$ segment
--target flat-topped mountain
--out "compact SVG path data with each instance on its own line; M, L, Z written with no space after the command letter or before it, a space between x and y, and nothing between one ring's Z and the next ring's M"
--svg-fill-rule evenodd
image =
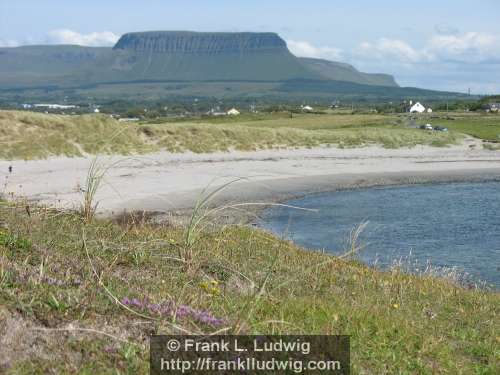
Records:
M70 87L81 85L98 84L115 82L158 81L259 81L279 82L292 79L337 80L366 84L397 86L393 79L370 79L371 75L358 72L354 68L348 71L338 71L332 75L332 69L318 69L317 63L310 59L299 59L289 51L285 41L275 33L226 32L152 31L128 33L122 36L113 48L101 48L63 45L43 46L26 46L14 48L0 48L0 85L4 88L13 88L45 86Z
M126 72L126 76L141 80L221 81L281 81L301 77L313 79L319 78L317 74L306 67L289 51L284 40L274 33L209 33L178 31L157 31L153 32L129 33L122 36L113 48L113 52L115 56L114 65L115 75L118 71Z
M286 42L274 33L253 33L249 32L231 33L215 32L217 33L207 33L183 31L154 31L148 32L128 33L122 36L113 48L116 50L131 50L138 52L179 53L211 54L232 53L250 53L268 51L275 51L288 52Z
M405 96L405 89L400 88L392 76L385 74L372 74L360 72L351 65L326 60L297 57L288 50L286 42L276 33L228 32L153 31L125 33L113 47L90 47L71 45L47 45L0 48L0 92L15 92L11 90L46 90L64 95L71 93L85 97L101 94L105 97L121 98L133 96L143 100L145 93L154 93L155 99L169 96L240 97L285 95L296 99L302 96L321 96L354 95L373 98L380 95L385 98L398 99ZM442 95L436 92L422 91L422 95Z

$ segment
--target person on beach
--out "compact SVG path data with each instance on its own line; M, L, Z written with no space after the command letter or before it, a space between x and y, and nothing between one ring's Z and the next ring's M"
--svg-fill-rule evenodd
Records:
M8 168L9 173L12 173L13 169L14 168L10 165Z

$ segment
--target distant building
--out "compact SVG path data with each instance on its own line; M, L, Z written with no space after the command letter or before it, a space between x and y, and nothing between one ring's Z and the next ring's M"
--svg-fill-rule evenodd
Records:
M100 110L97 108L95 108L94 111L94 113L100 113Z
M307 106L302 106L302 111L305 112L313 112L314 110L311 106L305 105Z
M228 113L221 110L219 106L217 106L209 110L206 114L206 115L213 116L226 116Z
M68 105L50 104L34 104L34 107L37 108L59 109L68 109L77 108L77 106L73 105Z
M212 109L206 113L206 115L213 116L225 116L228 114L225 112L217 111L213 109Z
M240 115L240 113L237 109L234 108L230 109L228 112L227 110L227 115L235 116Z
M427 108L427 112L430 113L434 112L433 111L432 108Z
M424 113L426 109L420 102L418 102L413 105L412 105L410 109L410 113Z

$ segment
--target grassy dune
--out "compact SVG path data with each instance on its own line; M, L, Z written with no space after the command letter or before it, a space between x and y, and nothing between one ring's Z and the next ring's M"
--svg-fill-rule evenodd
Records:
M130 129L120 127L118 122L106 116L72 116L50 115L28 112L0 111L0 157L11 159L17 158L32 159L45 158L53 155L80 156L85 153L92 153L100 150L107 153L125 153L145 147L143 143Z
M0 208L0 332L3 337L1 361L5 372L11 374L80 373L146 373L148 368L148 334L173 332L210 333L222 329L229 333L254 334L351 334L353 374L495 374L499 372L498 344L500 295L474 289L466 290L444 280L407 275L396 270L382 273L353 261L304 250L265 233L244 227L217 228L209 232L200 232L191 246L186 244L183 227L149 225L139 218L123 220L118 223L107 221L84 222L77 214L2 204ZM143 304L146 299L151 305L169 301L174 308L162 316ZM187 306L193 312L182 317L175 312ZM196 311L205 311L203 319Z
M408 129L401 125L395 117L376 115L296 115L291 119L282 115L233 118L221 120L199 120L140 124L136 123L121 123L105 115L64 116L42 114L29 112L0 111L0 159L38 159L56 155L75 156L98 153L137 154L164 150L174 152L190 151L198 152L226 151L231 149L242 150L252 150L285 147L310 147L328 144L349 147L378 144L388 148L409 147L421 144L439 146L455 143L461 139L461 135L457 133L437 133L425 132L415 129Z

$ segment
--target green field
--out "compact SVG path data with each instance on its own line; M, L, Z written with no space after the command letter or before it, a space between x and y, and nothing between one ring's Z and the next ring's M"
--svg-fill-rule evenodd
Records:
M80 116L50 115L30 112L8 111L0 111L0 132L1 138L0 159L37 159L57 155L76 156L99 153L109 153L126 155L160 151L181 152L185 151L202 152L237 150L252 150L289 147L313 147L323 145L332 145L342 147L357 147L377 144L388 148L409 147L420 145L444 146L458 142L463 138L459 132L440 133L408 128L404 117L369 114L346 115L340 114L295 114L291 119L289 113L246 115L240 117L208 118L197 118L172 121L159 119L142 123L121 123L105 115L84 115Z
M102 221L87 223L77 214L3 203L0 208L0 332L10 332L2 338L2 358L8 361L8 374L84 373L89 374L146 373L148 369L148 335L185 332L207 334L219 331L235 334L346 334L351 335L352 374L498 374L500 370L498 357L500 300L499 293L459 287L451 282L426 275L412 276L396 270L383 273L367 267L356 261L303 250L263 232L244 227L228 227L198 232L191 242L186 241L184 228L170 225L149 225L139 217L122 219L117 223ZM184 306L209 313L211 321L201 320L196 315L176 316L176 309ZM176 308L161 316L144 305L144 300L153 305L169 301ZM138 305L130 303L136 297Z
M500 114L482 114L480 115L471 113L469 114L466 113L462 114L451 114L450 116L443 114L439 116L434 115L425 117L420 121L421 125L430 121L434 125L446 126L450 130L470 135L481 139L493 141L500 141Z

